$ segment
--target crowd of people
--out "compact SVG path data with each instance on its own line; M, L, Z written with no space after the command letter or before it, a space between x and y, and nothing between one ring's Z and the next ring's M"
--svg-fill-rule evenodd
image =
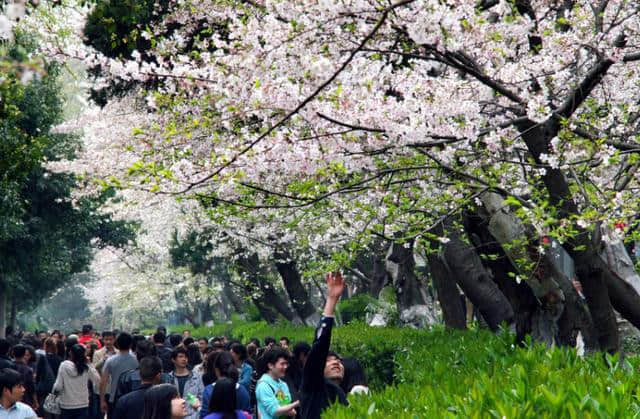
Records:
M91 325L85 325L79 333L65 335L59 331L14 335L10 329L6 339L0 339L0 419L22 419L40 417L66 419L162 419L178 418L199 419L272 419L281 417L316 418L332 403L348 404L347 393L368 393L367 381L362 367L356 359L344 359L330 350L331 333L334 323L334 309L344 289L344 280L340 274L328 274L328 293L322 317L311 344L298 341L292 348L288 337L259 339L253 338L247 344L224 337L193 337L187 329L181 334L167 334L166 328L160 327L152 336L143 336L137 331L106 331L99 335Z

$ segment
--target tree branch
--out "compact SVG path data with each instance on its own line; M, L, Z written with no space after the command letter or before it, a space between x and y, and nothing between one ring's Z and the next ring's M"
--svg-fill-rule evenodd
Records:
M291 111L265 132L242 149L227 162L212 173L192 183L185 189L176 194L186 193L195 187L211 179L219 174L225 169L237 161L241 156L245 154L261 141L290 119L314 99L317 95L334 81L338 76L351 62L355 57L373 37L383 25L387 18L390 12L397 8L411 3L416 0L402 0L397 3L393 4L385 9L377 23L361 42L350 54L338 69L312 93L299 104Z

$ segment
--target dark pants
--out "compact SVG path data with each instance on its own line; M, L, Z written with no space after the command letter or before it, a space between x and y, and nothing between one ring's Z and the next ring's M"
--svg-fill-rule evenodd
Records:
M103 419L105 414L102 414L100 406L100 396L91 392L89 397L90 401L89 408L89 419Z
M107 416L106 414L107 419L114 419L115 403L108 401L107 403L108 407L107 412Z
M85 408L73 409L61 409L61 412L60 419L89 419L88 414L88 409L86 406Z

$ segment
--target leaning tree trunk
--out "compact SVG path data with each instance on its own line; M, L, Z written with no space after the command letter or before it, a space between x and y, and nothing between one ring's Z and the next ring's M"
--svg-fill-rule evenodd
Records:
M514 311L514 316L516 332L516 341L521 345L524 341L526 335L536 336L539 340L544 340L548 343L552 343L556 328L555 324L540 330L535 330L535 326L540 323L534 320L536 313L541 312L541 305L529 286L524 282L516 281L515 276L518 272L494 237L490 233L487 227L487 220L478 214L466 214L465 219L465 229L481 258L483 264L491 273L493 278L500 290L508 299ZM539 338L543 336L550 336L549 340Z
M620 340L614 311L614 307L636 327L640 327L640 295L630 287L625 290L631 293L623 296L623 289L609 268L599 256L598 250L589 232L572 222L578 234L563 245L575 262L577 279L581 282L596 330L600 349L612 352L619 351ZM579 214L578 207L573 198L566 178L561 170L550 166L541 160L542 154L551 154L550 143L560 130L560 122L555 116L542 125L529 120L516 125L536 163L544 167L545 173L542 178L550 197L550 203L556 207L559 220L570 220L571 216ZM576 108L598 82L597 77L583 81L579 98L569 107Z
M526 226L514 215L504 203L504 196L487 191L480 196L484 209L478 214L487 221L478 225L475 231L488 242L497 241L501 246L496 246L491 250L506 254L511 271L527 278L520 285L530 289L535 299L541 303L531 312L532 328L529 333L550 343L549 338L556 338L559 344L575 346L577 333L581 330L588 349L596 349L597 345L594 327L589 311L574 288L571 280L557 266L550 251L541 254L538 249L539 239L532 227ZM508 282L516 283L510 278L506 278L508 287Z
M290 253L283 249L281 249L274 254L275 264L278 271L283 280L284 286L293 307L295 311L305 325L315 325L320 321L320 316L312 304L310 297L303 283L295 262L291 257Z
M440 253L429 252L427 258L432 281L436 290L439 303L442 310L445 327L456 329L466 329L466 323L465 308L463 304L463 300L452 274Z
M270 282L269 280L260 276L256 278L256 279L264 298L263 303L271 306L288 321L289 321L295 324L302 324L300 317L295 314L288 305L283 297L276 291L274 286Z
M229 282L223 279L223 284L222 293L225 300L229 303L232 308L236 313L240 313L244 312L244 304L241 298L238 297L229 283Z
M415 262L413 252L413 241L406 244L392 243L389 248L386 258L386 267L392 280L396 296L398 309L402 323L422 327L433 324L437 322L436 316L433 309L433 304L424 287L420 282L415 273Z
M484 267L476 251L461 234L460 230L455 226L452 219L448 218L434 229L434 234L449 239L442 247L443 255L445 261L454 278L465 294L478 309L491 330L496 331L503 322L510 323L514 317L513 309L508 300L498 287Z
M238 267L244 276L245 288L248 294L253 295L256 291L255 287L257 284L259 296L254 298L254 302L258 308L272 307L287 320L297 324L302 324L301 320L289 307L285 301L276 291L274 287L267 278L262 268L257 254L252 252L250 255L238 258Z
M260 317L266 321L267 323L272 324L276 322L278 318L278 312L272 307L266 303L264 297L260 295L261 296L252 296L251 299L254 304L258 310Z
M622 241L618 240L606 240L602 239L601 244L600 257L609 269L605 274L605 278L612 303L614 308L627 320L639 329L640 321L640 311L637 306L638 302L636 298L640 292L640 277L636 271L633 263ZM604 231L603 234L611 234L611 232Z

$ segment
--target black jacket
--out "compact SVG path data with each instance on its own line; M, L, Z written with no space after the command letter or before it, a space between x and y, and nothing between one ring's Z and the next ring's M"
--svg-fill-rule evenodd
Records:
M173 351L169 347L165 346L160 346L156 346L157 350L157 356L162 360L163 370L164 373L169 373L173 371L174 367L171 357Z
M138 389L121 397L117 402L113 414L113 419L139 419L142 417L144 409L144 398L146 391L152 386L149 384L144 384Z
M6 357L0 356L0 370L6 368L15 369L15 365L12 360Z
M332 317L323 317L320 322L315 334L315 338L310 351L304 368L302 381L300 390L301 402L298 418L303 419L319 419L323 411L331 404L337 401L342 404L347 405L348 403L344 392L338 385L324 378L324 370L331 340L331 332L334 321Z

